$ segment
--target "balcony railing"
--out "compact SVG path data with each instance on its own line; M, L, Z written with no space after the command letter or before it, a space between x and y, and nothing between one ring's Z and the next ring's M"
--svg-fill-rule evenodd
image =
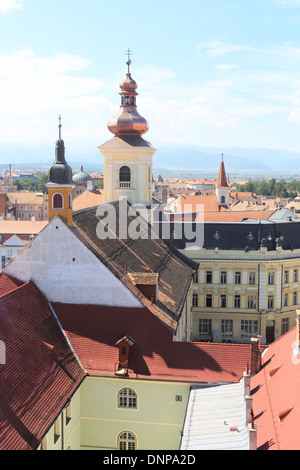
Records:
M132 188L133 186L132 187L132 182L121 182L120 180L119 184L119 188Z

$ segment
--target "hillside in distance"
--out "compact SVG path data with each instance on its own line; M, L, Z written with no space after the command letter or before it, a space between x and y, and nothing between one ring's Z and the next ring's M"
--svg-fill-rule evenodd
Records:
M214 172L218 171L223 153L227 173L279 173L291 173L300 174L300 153L293 152L282 149L252 148L240 148L234 147L222 149L180 145L168 145L164 143L160 144L152 142L152 144L157 150L153 158L153 170L163 169L172 171L177 170ZM55 146L51 143L6 143L0 142L0 167L5 167L10 164L19 168L38 168L51 166L55 157ZM101 171L103 164L103 157L93 142L70 142L66 147L66 158L68 163L75 168L82 165L86 168L97 168Z
M191 147L187 148L181 147L169 147L165 146L158 149L153 159L153 164L154 168L163 168L173 170L195 170L216 171L219 167L223 153L227 172L249 172L253 171L258 172L291 172L300 173L300 153L277 149L237 148L227 148L223 149L211 148L203 148Z

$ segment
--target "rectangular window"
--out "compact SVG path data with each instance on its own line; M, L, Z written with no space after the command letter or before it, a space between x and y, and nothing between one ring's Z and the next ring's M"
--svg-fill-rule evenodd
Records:
M208 284L212 284L212 271L207 271L206 274L206 283Z
M254 320L242 320L241 323L241 336L244 337L253 337L257 336L258 330L258 321Z
M208 308L212 307L212 294L207 294L206 297L206 307Z
M221 294L220 299L220 308L226 308L226 301L227 299L225 294Z
M249 275L249 285L255 285L256 279L256 273L254 272L250 272Z
M227 272L225 271L221 271L220 276L220 283L222 284L226 284L227 282Z
M235 272L235 284L241 284L241 272Z
M198 305L198 294L193 294L193 296L192 303L193 307L197 307Z
M66 405L66 425L68 425L71 420L72 416L72 412L71 403L68 403L67 407Z
M298 271L296 268L294 271L294 282L298 282Z
M212 323L211 319L199 319L199 336L211 336L211 327Z
M274 297L272 296L268 296L268 308L273 309L274 307Z
M294 292L293 295L293 305L297 305L297 292Z
M283 306L286 307L288 306L288 293L285 293L284 296L283 302Z
M255 295L249 295L248 298L248 309L256 309L257 301L257 299Z
M233 328L233 320L221 320L221 328L222 336L225 337L230 337L232 336Z
M59 417L56 421L54 425L54 443L56 443L60 437L61 433L61 418Z
M285 270L284 273L284 283L288 283L289 281L289 271Z
M235 295L234 298L234 308L240 308L241 304L241 302L240 295Z
M268 277L268 284L270 285L274 285L274 272L269 272Z
M281 333L282 335L288 332L289 330L289 318L283 318L281 321Z
M196 285L198 282L198 272L195 272L193 275L193 281Z

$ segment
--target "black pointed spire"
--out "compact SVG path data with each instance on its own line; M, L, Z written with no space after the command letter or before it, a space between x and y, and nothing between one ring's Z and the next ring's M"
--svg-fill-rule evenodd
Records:
M61 136L61 131L62 127L61 120L61 116L59 116L59 137L56 142L55 157L54 165L49 169L49 174L48 183L59 184L64 184L73 185L72 175L72 171L71 167L67 163L65 157L65 146Z

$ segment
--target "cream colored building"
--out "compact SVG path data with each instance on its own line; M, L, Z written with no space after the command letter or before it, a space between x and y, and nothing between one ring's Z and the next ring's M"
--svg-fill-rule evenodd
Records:
M300 269L299 222L293 221L279 224L266 221L250 225L244 223L226 224L206 224L204 246L200 248L193 247L183 249L183 253L199 263L199 269L193 287L192 330L191 341L238 342L250 342L251 337L260 336L263 344L269 344L296 325L296 311L300 305ZM252 239L252 247L246 246L246 234ZM283 241L273 238L276 232L282 234ZM272 238L269 245L263 235ZM264 238L259 247L257 237ZM213 237L218 234L219 242ZM244 242L245 246L238 248Z

